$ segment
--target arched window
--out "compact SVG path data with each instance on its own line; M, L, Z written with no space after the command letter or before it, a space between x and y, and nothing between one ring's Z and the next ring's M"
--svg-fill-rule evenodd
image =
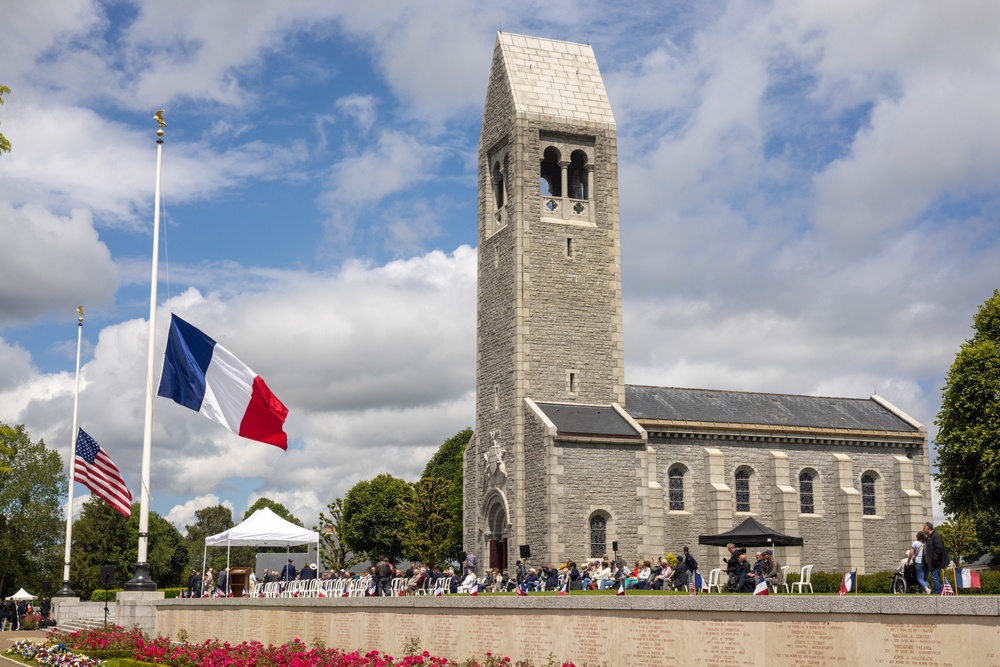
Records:
M861 479L861 493L863 513L864 516L873 516L877 515L876 498L876 477L874 473L870 472L866 472Z
M669 508L670 511L682 511L685 509L684 504L684 476L685 470L683 466L679 465L674 465L669 469L668 474Z
M497 210L504 207L506 199L506 191L504 177L504 172L501 168L500 161L494 163L492 174L492 180L495 199L495 205Z
M607 522L605 517L599 514L593 514L590 519L590 550L592 558L601 558L607 551Z
M815 514L814 481L814 474L805 470L800 473L799 480L800 506L800 512L803 514Z
M750 471L744 468L739 469L735 472L735 485L736 511L749 513L751 511L750 492Z
M544 150L540 173L541 183L541 193L543 196L562 197L562 177L561 168L559 164L561 157L559 151L555 148L550 146Z
M586 171L587 157L586 153L581 150L572 151L570 163L568 170L568 178L569 196L572 198L585 200L590 198L590 194L588 191L588 176Z

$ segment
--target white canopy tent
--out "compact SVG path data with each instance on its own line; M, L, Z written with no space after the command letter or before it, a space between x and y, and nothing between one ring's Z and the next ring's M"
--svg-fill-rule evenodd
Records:
M204 573L207 560L207 546L227 546L227 571L229 567L229 549L233 546L283 546L287 547L315 543L319 560L319 533L305 529L281 518L270 509L265 507L256 511L243 522L221 533L206 538L202 572ZM227 579L227 594L229 584Z
M22 587L18 592L11 596L10 595L10 599L17 600L26 600L37 599L37 596L31 594L26 592Z

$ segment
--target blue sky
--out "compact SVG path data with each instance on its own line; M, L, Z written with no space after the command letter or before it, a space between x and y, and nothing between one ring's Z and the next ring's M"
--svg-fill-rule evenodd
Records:
M862 397L875 390L932 430L944 377L977 308L1000 284L1000 128L994 119L1000 104L1000 6L978 2L632 2L511 2L486 8L458 0L397 0L372 3L166 2L38 0L6 9L7 36L0 45L0 82L13 89L0 110L0 129L14 145L0 169L0 421L23 424L65 454L69 452L77 304L86 306L81 424L112 454L138 497L155 158L153 111L166 108L163 192L165 216L157 336L162 348L170 310L199 326L255 369L289 408L289 453L242 440L199 416L159 399L156 405L151 506L183 528L199 507L224 501L239 515L261 494L284 503L306 522L355 482L385 471L413 480L440 442L474 421L476 153L488 72L497 29L592 44L618 124L626 368L629 383Z

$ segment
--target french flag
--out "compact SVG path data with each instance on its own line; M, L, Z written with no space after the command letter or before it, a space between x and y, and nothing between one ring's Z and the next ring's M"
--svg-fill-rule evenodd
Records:
M201 413L243 437L287 449L287 436L282 429L288 410L272 393L261 378L226 349L201 331L175 315L172 316L158 395L172 399L179 404Z
M625 581L624 576L620 582L619 587L616 593L616 596L626 596Z
M760 595L769 595L769 589L767 581L763 579L756 585L754 590L753 595L757 596Z
M844 596L851 591L857 589L856 572L848 572L843 574L842 583L838 595L840 596Z
M321 586L320 586L317 592L317 597L321 598L325 598L329 596L328 595L325 589Z
M518 587L516 591L516 596L528 596L527 585L525 582L522 582Z
M979 572L961 568L959 568L956 575L957 583L957 587L962 588L980 588L981 586Z
M560 588L558 595L561 596L565 596L569 595L570 587L569 578L567 577Z
M470 596L478 596L479 589L478 580L476 583L472 584L470 591Z

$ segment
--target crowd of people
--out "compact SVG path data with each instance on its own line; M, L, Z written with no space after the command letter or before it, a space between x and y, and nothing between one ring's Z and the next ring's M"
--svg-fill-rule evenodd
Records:
M0 631L6 631L21 630L24 626L25 618L32 615L36 611L29 600L16 600L12 598L0 598ZM51 605L48 597L43 597L39 606L38 612L43 620L48 620L51 610Z
M724 559L728 581L727 585L729 592L748 593L753 593L759 584L764 583L770 588L776 588L781 586L785 583L781 565L770 548L755 552L755 559L753 563L749 562L745 548L736 548L732 542L725 547L730 551L730 556Z

